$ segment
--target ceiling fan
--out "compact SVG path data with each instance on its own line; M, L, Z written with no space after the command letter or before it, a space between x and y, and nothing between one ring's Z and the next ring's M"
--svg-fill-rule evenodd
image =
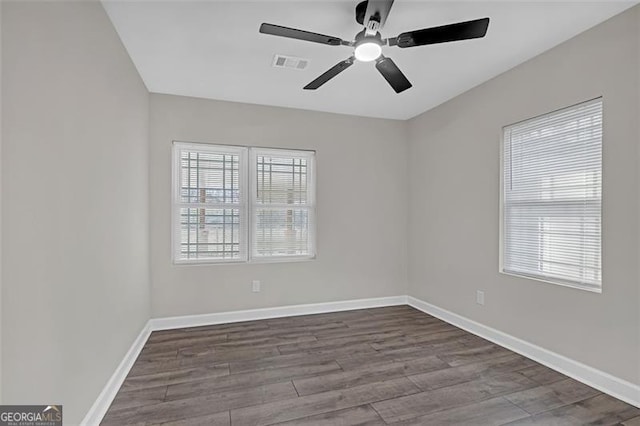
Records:
M356 60L364 62L376 61L375 66L397 94L413 86L392 60L382 54L382 46L396 46L400 48L405 48L485 37L489 23L489 18L480 19L441 26L405 32L393 38L383 39L379 31L383 28L394 0L370 0L359 3L356 7L356 21L365 28L356 35L354 41L346 41L337 37L266 23L260 24L260 33L290 38L334 46L348 46L354 49L353 55L335 65L317 78L305 86L305 90L313 90L317 89L353 64Z

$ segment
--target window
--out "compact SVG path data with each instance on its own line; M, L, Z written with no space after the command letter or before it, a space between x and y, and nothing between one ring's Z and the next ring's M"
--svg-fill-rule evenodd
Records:
M247 254L246 240L247 236L246 169L246 153L244 148L175 143L174 148L175 172L174 181L177 188L174 192L175 205L174 212L175 229L174 238L174 260L179 262L218 261L237 261L246 260Z
M309 152L274 150L251 149L251 169L254 174L252 178L252 259L306 256L313 252L313 234L311 226L314 222L313 163L313 153Z
M210 263L309 259L315 257L315 192L314 179L315 153L311 151L268 149L174 142L173 243L173 257L175 263Z
M501 271L508 273L599 292L602 284L601 249L602 148L602 98L590 101L505 127L503 141Z

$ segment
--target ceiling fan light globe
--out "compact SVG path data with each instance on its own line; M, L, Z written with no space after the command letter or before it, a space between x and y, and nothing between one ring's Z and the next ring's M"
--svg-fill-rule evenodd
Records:
M382 48L380 44L373 42L364 42L359 44L355 47L354 54L355 58L359 61L364 62L370 62L375 60L381 56L382 52Z

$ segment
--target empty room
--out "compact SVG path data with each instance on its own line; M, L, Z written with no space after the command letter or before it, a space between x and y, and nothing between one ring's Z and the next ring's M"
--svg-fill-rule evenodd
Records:
M154 426L559 425L640 426L640 3L635 1L197 0L0 0L0 426Z

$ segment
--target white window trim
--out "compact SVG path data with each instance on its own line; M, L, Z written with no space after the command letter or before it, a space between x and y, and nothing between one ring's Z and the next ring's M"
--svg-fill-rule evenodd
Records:
M249 152L250 164L255 165L258 156L263 155L267 156L280 154L281 155L291 155L307 159L307 183L310 190L308 195L309 199L308 204L292 207L301 208L306 208L309 213L309 220L311 227L309 230L309 242L308 246L309 254L297 256L284 256L262 257L254 256L253 249L253 242L250 237L257 231L257 217L254 213L260 204L257 203L254 195L257 193L257 167L249 167L251 200L249 202L250 218L249 247L248 245L249 261L252 263L271 263L312 260L316 258L316 207L315 160L315 151L301 150L294 150L274 148L256 148L250 147ZM278 205L273 204L264 206L275 208L291 208L293 205L286 204Z
M316 152L312 150L299 150L255 147L243 145L231 145L200 142L186 142L174 140L172 144L171 233L171 254L172 264L177 266L190 265L221 265L301 262L315 260L317 255L316 236L317 221L316 206L316 168ZM181 240L180 227L180 209L195 203L180 203L179 198L181 157L177 154L182 150L209 152L211 147L215 147L216 151L239 155L240 159L240 179L241 203L237 204L206 204L206 208L232 208L240 210L241 220L244 220L245 226L240 228L242 234L239 242L245 246L240 259L181 259L179 249ZM257 155L272 155L277 153L286 154L307 158L308 170L308 185L310 186L309 203L304 206L308 208L311 223L309 245L310 254L297 256L254 257L251 238L256 222L253 212L256 204L253 196L249 201L249 196L257 190L255 181L257 169L251 162L255 162Z
M504 259L505 241L505 218L504 163L505 129L519 122L516 122L502 127L499 141L500 145L499 150L499 160L500 164L499 181L499 243L498 272L503 275L555 285L600 294L603 292L604 282L604 274L599 287L585 285L575 282L547 277L526 275L505 270ZM551 111L521 121L528 121L555 112ZM602 97L597 97L577 104L592 102L599 100L604 101ZM605 139L604 129L603 128L602 140L602 147L604 147ZM603 209L601 205L600 217L603 224ZM603 101L603 127L604 127L604 103ZM560 108L558 111L571 107L572 106ZM604 186L604 169L603 171L603 188ZM601 228L601 245L603 232ZM604 193L601 198L604 200Z
M183 150L194 152L200 151L207 153L212 152L205 147L215 146L217 152L227 153L240 156L239 170L246 169L247 161L246 147L182 142L174 141L172 148L172 186L171 199L172 205L171 238L172 263L178 265L189 264L222 264L245 263L247 255L248 227L240 227L240 243L244 245L240 259L180 259L180 244L181 240L180 231L180 216L179 212L181 208L202 206L208 208L231 208L240 210L240 220L246 223L248 215L247 200L247 178L239 172L240 188L242 197L240 203L208 203L200 205L196 203L182 203L179 199L179 190L181 183L180 169L181 165L181 157L177 154Z

